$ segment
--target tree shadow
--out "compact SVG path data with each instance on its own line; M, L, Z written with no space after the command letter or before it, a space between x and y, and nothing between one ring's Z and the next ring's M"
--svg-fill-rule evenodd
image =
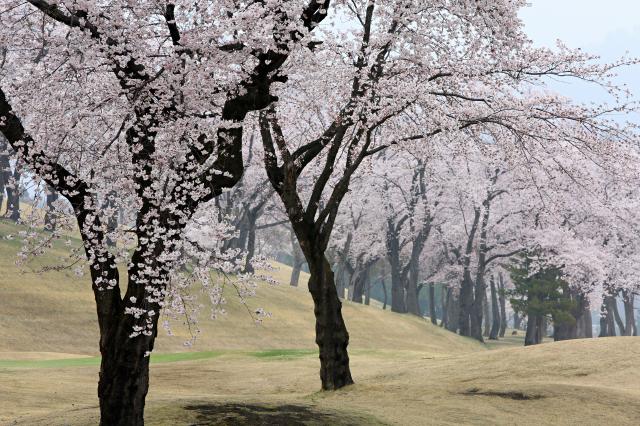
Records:
M335 425L339 426L371 424L369 420L342 413L318 411L312 407L303 405L282 405L274 406L253 404L225 403L217 404L208 404L190 405L183 407L187 410L198 412L197 419L193 426L305 426Z

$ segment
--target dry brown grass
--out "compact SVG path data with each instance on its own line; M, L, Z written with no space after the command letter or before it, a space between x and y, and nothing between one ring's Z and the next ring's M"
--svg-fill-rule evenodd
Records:
M148 397L147 420L150 425L193 425L199 411L185 410L186 406L227 408L244 404L272 407L301 406L313 413L331 413L359 420L356 424L454 425L459 424L500 425L635 425L640 417L640 372L636 364L640 351L640 338L610 338L556 343L527 348L514 348L435 357L411 351L355 351L351 359L356 385L334 393L318 392L318 359L311 355L285 359L260 359L245 355L225 355L215 359L152 365L152 388ZM96 422L95 383L98 367L74 367L61 369L4 369L0 383L0 422L27 425L84 425Z
M254 307L261 306L274 314L261 326L255 326L237 299L230 299L227 316L215 321L207 321L194 349L184 348L185 330L177 328L178 337L159 336L158 352L219 350L221 356L193 361L152 363L151 382L146 418L149 425L226 424L246 424L299 424L357 424L456 425L461 424L548 425L636 425L640 416L640 372L637 361L640 355L640 338L613 338L555 343L527 348L502 348L490 351L476 342L456 336L415 317L394 314L375 308L346 303L343 311L351 334L352 371L357 384L335 393L319 392L318 361L316 354L291 349L314 349L312 303L306 289L264 285L249 303ZM0 424L39 425L84 425L97 423L97 365L81 364L61 368L72 354L95 355L97 339L93 297L88 282L69 273L20 274L13 264L17 244L4 241L0 245L0 353L0 360L24 360L23 364L0 363ZM288 267L273 273L284 283L288 282ZM57 359L62 363L29 364L30 360ZM0 222L0 234L10 231L10 225ZM282 349L258 355L251 350ZM64 254L58 248L54 256Z

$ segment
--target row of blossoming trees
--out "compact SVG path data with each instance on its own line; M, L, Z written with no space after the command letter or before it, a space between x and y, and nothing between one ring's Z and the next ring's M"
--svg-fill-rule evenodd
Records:
M416 1L254 1L222 0L138 1L6 0L0 7L0 131L34 180L52 188L71 204L90 273L100 330L101 367L98 391L102 425L141 424L149 381L149 363L161 311L176 304L174 294L197 282L207 288L214 303L222 296L208 273L213 267L227 273L251 269L240 252L254 253L256 231L288 222L298 266L303 256L310 272L309 289L314 302L322 388L329 391L353 383L347 349L349 340L332 263L348 266L352 293L362 296L364 281L377 262L388 259L393 310L419 313L417 292L426 278L460 282L449 290L450 323L462 334L482 338L483 301L489 277L498 276L508 259L529 252L538 268L561 267L564 279L585 295L605 285L627 289L634 272L635 150L633 129L608 119L612 113L623 114L633 106L610 80L615 69L633 61L598 66L589 55L560 46L554 51L532 47L516 14L525 1L436 0L427 7ZM612 94L612 105L577 105L545 90L546 78L577 79L599 85ZM222 240L235 227L231 241Z

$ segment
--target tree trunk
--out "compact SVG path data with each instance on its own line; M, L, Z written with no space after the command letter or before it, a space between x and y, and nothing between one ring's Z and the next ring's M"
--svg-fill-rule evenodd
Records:
M455 333L458 331L459 323L458 319L461 315L459 311L460 307L460 304L456 296L455 291L452 287L448 287L447 291L446 302L446 316L447 320L445 326L446 329Z
M391 308L392 312L403 313L407 312L406 304L405 291L405 287L402 281L400 271L392 265L391 282Z
M388 220L386 239L387 255L391 271L391 308L392 312L403 313L407 313L405 289L405 284L403 281L400 263L400 251L398 231L392 221Z
M577 321L573 321L561 320L555 317L553 319L554 341L559 341L575 339L577 338Z
M7 198L7 209L5 214L13 221L18 222L20 219L20 194L21 166L17 161L13 172L9 171L9 179L6 186Z
M498 274L499 282L499 290L498 295L500 314L500 318L499 337L502 338L505 336L506 328L507 324L506 305L505 289L504 280L502 273L501 272Z
M304 263L304 257L294 233L293 230L290 232L292 249L293 264L291 276L290 281L290 285L296 287L299 285L299 280L302 267Z
M7 216L10 210L10 206L12 197L11 188L11 182L12 174L10 162L11 160L9 144L4 135L0 134L0 214ZM3 214L1 209L4 199L5 189L7 193L7 199L6 197L7 204Z
M638 334L635 327L634 302L634 295L631 291L625 290L622 293L622 298L624 306L625 318L624 332L623 336L633 336Z
M8 144L6 140L2 134L0 134L0 213L2 210L2 206L4 201L5 187L8 182L8 177L7 173L9 170L10 166L8 148Z
M409 266L409 271L406 288L406 308L407 312L419 316L423 316L419 305L419 290L418 286L419 276L419 265L417 260L412 260Z
M293 266L290 281L290 285L296 287L299 285L299 280L301 271L302 263L299 263L295 262Z
M255 212L251 211L247 213L247 239L246 250L245 271L249 273L254 273L255 271L252 262L252 260L255 254L256 240L256 223L259 215Z
M483 337L489 337L491 328L492 319L491 314L491 307L488 299L487 292L485 291L482 302L483 304L483 316L484 328Z
M540 344L542 341L544 324L543 316L539 315L535 315L530 313L527 320L527 328L525 338L525 346Z
M501 323L500 312L498 304L498 297L494 278L493 275L490 279L491 305L492 307L492 322L489 337L490 340L498 340L498 336L500 332L501 328Z
M601 309L600 324L600 330L599 337L603 337L616 336L615 323L613 310L613 306L615 303L615 298L611 296L605 296Z
M365 305L369 306L370 304L370 299L371 283L371 279L369 274L368 273L365 279Z
M579 293L576 298L577 308L580 313L577 322L577 338L593 338L591 312L590 310L589 301L585 294Z
M363 304L363 297L365 292L366 278L368 274L368 268L366 267L363 269L359 269L355 271L352 277L351 281L352 285L351 300L356 303Z
M102 358L99 378L98 393L100 404L101 419L100 426L135 426L144 424L144 407L149 385L149 364L150 356L145 356L146 352L152 350L155 331L153 336L139 336L130 338L131 324L127 321L123 321L113 338L102 350Z
M448 287L444 286L443 285L440 295L440 301L442 313L442 316L440 324L441 328L446 326L448 322L447 307L447 299Z
M437 325L437 315L436 311L435 294L435 287L433 283L429 283L428 285L429 295L429 309L430 319L432 324Z
M486 287L482 275L480 275L474 287L474 298L472 306L470 329L470 337L471 337L481 342L484 342L482 327L483 323L484 311L486 300Z
M517 313L519 312L514 312L513 319L513 327L515 330L519 330L521 329L521 325L522 317Z
M323 390L335 390L353 383L350 371L347 349L349 337L341 312L342 305L338 297L333 274L329 262L321 255L314 258L307 257L307 261L310 267L309 289L314 302L314 311L316 319L316 342L318 346L321 366L320 373Z
M383 302L383 310L386 310L387 306L387 302L388 300L386 283L385 282L384 278L385 277L381 278L381 284L383 292L384 299Z
M460 335L465 336L471 336L472 313L474 304L473 287L473 282L471 278L470 272L466 271L464 272L459 297L459 322L458 327Z
M46 186L46 199L45 224L45 229L52 231L56 231L56 220L54 210L54 203L58 200L59 196L57 191L53 188Z

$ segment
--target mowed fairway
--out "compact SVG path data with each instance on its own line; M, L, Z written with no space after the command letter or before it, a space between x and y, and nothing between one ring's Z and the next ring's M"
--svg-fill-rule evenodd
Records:
M242 304L229 292L228 314L211 322L204 313L198 339L192 349L183 345L189 334L177 320L173 338L160 331L157 349L152 356L150 393L147 399L146 420L151 425L279 424L283 425L458 424L526 424L637 425L640 421L640 339L630 337L561 342L525 348L506 345L490 350L477 342L449 333L419 318L394 314L382 309L345 303L344 312L351 336L352 371L357 384L337 392L319 392L318 361L314 343L313 307L307 290L287 287L289 268L282 266L271 273L283 283L279 287L261 283L257 297L248 300L250 308L262 307L273 314L260 325L255 325ZM21 273L14 264L17 241L0 241L0 425L96 425L98 418L96 391L99 365L94 301L88 280L69 272ZM44 265L66 255L61 246L40 261ZM16 231L11 225L0 221L0 237Z

